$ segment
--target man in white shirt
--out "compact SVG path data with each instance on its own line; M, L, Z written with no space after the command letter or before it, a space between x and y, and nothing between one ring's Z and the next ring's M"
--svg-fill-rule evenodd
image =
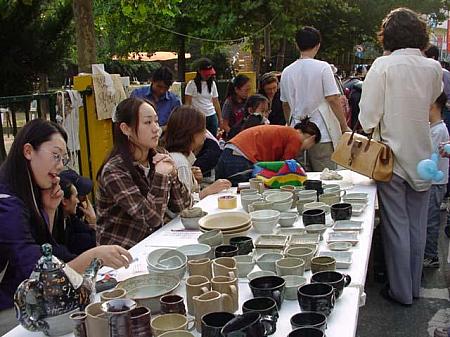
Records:
M340 94L330 65L326 62L314 59L320 47L321 39L320 31L312 27L303 27L296 35L296 42L300 52L300 58L283 70L280 84L281 94L280 98L283 104L285 118L289 125L294 126L307 116L318 126L322 136L321 141L307 152L306 165L309 170L316 171L321 171L325 168L336 169L336 164L329 159L341 134L348 129L339 96Z

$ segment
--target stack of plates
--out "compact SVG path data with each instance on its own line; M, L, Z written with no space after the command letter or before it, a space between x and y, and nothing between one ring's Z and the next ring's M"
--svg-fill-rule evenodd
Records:
M221 230L224 236L225 241L229 240L232 237L241 236L245 236L252 226L251 219L250 215L246 213L242 212L223 212L205 216L199 220L199 227L200 231L205 232L212 230Z

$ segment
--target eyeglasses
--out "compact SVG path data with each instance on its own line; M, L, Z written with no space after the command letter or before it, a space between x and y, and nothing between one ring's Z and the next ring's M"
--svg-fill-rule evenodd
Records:
M70 158L68 154L60 155L62 154L56 153L54 152L49 150L43 149L41 149L48 153L52 154L54 161L57 163L61 162L64 165L62 166L67 166L70 161Z

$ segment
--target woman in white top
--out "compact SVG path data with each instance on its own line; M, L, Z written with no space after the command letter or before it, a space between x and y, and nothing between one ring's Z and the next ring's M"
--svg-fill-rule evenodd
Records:
M231 183L225 179L220 179L216 181L202 190L198 188L203 176L201 172L197 167L192 166L196 158L193 151L201 148L206 136L206 119L203 113L191 106L184 105L175 109L169 118L164 138L165 147L174 161L178 172L179 180L188 188L191 193L199 192L199 198L202 199L209 195L214 194L231 187Z
M389 285L381 292L386 299L405 305L411 305L414 298L419 297L426 234L429 193L431 182L421 179L417 172L416 166L421 160L430 158L432 151L429 121L429 108L442 91L442 69L438 62L424 57L420 52L428 46L428 34L426 24L415 12L405 8L392 10L383 21L379 37L385 50L390 51L389 55L380 57L372 64L363 84L359 118L361 125L366 132L375 128L385 143L392 149L394 156L394 174L391 182L377 182L381 214L383 242Z
M206 118L206 129L216 137L219 126L221 127L222 123L222 119L220 106L218 98L218 93L216 84L214 80L214 77L216 73L211 61L205 57L197 61L198 68L196 76L193 80L189 81L185 90L185 104L193 106L205 114Z

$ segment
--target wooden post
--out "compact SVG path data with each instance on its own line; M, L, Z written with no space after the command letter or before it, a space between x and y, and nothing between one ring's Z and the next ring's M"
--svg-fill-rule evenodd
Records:
M78 68L79 72L91 73L91 64L96 63L96 50L95 37L94 22L92 4L92 0L73 0L73 9L76 32Z

